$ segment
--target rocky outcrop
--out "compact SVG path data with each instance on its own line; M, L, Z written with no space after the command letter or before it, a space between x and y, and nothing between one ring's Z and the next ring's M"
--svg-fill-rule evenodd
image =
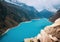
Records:
M59 10L54 14L55 15L51 17L50 20L50 21L54 22L57 18L60 18L60 10Z

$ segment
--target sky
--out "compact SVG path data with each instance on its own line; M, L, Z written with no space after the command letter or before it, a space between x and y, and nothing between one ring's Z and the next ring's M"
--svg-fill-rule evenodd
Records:
M42 11L44 9L46 9L50 11L55 12L57 11L57 9L53 7L59 5L60 7L60 0L18 0L16 1L24 3L30 6L34 6L33 7L37 9L35 10ZM58 8L58 7L57 6L57 8Z

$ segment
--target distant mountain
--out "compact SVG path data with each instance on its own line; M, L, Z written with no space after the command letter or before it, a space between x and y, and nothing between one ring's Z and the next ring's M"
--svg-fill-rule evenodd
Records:
M48 11L50 10L45 9L39 12L33 7L31 6L27 6L26 4L22 3L17 3L24 8L24 9L30 11L28 12L32 14L30 16L34 17L32 18L38 18L36 17L41 18L49 18L55 13Z
M43 17L47 18L51 18L49 17L53 16L54 13L49 11L45 9L41 11L38 13L38 16L41 18L45 18Z

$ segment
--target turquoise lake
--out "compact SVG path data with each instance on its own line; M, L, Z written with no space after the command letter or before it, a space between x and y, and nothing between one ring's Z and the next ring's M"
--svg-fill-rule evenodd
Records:
M40 34L40 30L43 29L44 29L45 26L53 24L49 21L47 21L49 20L44 18L42 19L34 19L30 21L24 22L23 22L17 26L12 28L13 29L10 29L1 39L0 37L0 42L23 42L24 38L28 38L36 36L39 32Z

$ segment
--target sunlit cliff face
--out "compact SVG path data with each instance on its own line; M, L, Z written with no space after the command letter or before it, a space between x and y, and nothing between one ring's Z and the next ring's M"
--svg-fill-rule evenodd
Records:
M45 29L44 29L47 34L51 34L52 36L58 38L56 39L60 39L60 18L56 20L55 23L49 26L45 27Z

